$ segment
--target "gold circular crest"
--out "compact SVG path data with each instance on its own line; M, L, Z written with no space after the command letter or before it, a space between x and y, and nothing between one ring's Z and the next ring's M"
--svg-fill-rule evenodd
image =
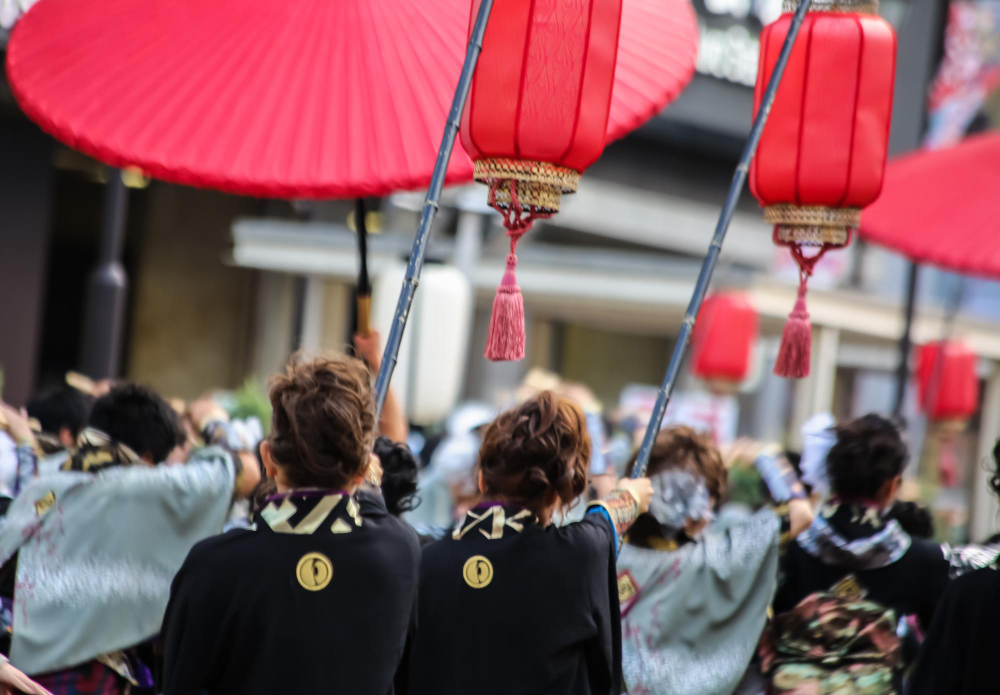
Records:
M493 577L493 567L490 561L485 557L481 555L476 555L469 558L465 563L463 569L463 578L470 587L477 589L483 588L490 584Z
M301 586L308 591L318 591L323 589L330 583L333 573L332 562L324 555L317 552L311 552L303 556L297 564L296 577Z

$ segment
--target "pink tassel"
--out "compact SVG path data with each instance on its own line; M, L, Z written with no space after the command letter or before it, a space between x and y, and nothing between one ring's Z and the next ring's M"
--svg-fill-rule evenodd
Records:
M514 361L522 359L525 353L525 332L523 299L516 278L515 271L517 260L516 255L512 252L507 255L506 269L494 300L484 357L492 361Z
M774 369L774 375L789 378L802 378L809 375L810 371L811 343L811 332L810 317L806 307L806 282L807 276L803 275L799 286L797 300L785 324L780 347Z

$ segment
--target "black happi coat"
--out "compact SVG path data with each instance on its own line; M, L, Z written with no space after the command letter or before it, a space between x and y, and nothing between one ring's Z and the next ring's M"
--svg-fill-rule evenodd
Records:
M621 633L615 569L615 534L605 515L589 513L584 520L561 527L539 525L527 510L501 506L480 506L472 510L455 533L422 548L418 610L422 618L410 661L410 691L415 695L605 695L621 692Z
M994 567L975 571L952 581L943 596L934 621L922 646L917 664L909 680L907 695L979 695L997 692L999 678L997 661L1000 654L1000 573Z
M402 522L388 514L380 496L360 492L355 498L322 491L299 491L272 501L261 513L255 530L236 530L196 544L174 580L163 626L164 660L162 691L163 695L274 695L278 693L343 693L353 695L387 695L394 692L394 681L406 676L397 672L414 633L419 545L415 534Z
M929 626L949 578L949 563L940 545L930 540L908 537L895 522L872 514L867 508L844 504L828 503L819 512L812 528L788 544L781 562L783 580L774 601L774 611L778 614L791 610L804 598L818 592L828 592L839 582L850 576L854 578L869 600L896 611L898 616L916 615L924 630ZM827 530L825 536L833 542L815 543L810 539L823 540L824 534L814 534L819 526Z

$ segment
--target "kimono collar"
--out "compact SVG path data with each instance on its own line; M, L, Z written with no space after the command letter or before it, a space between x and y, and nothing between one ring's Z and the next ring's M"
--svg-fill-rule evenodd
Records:
M79 435L76 449L62 466L62 470L95 473L101 470L118 466L131 466L142 462L139 456L130 448L124 444L116 441L103 432L92 428L86 428Z
M475 528L487 539L499 539L503 537L506 528L515 533L521 532L527 524L537 523L538 520L531 511L516 503L494 501L481 503L470 509L462 523L456 527L452 534L453 540L460 540Z
M895 520L886 520L878 507L873 505L847 504L835 499L825 503L809 528L796 540L802 549L825 564L855 570L871 570L887 566L901 559L913 541Z
M259 514L260 523L256 525L256 530L280 533L306 535L322 530L337 534L349 533L363 524L358 503L348 492L309 488L293 490L268 497L267 504Z

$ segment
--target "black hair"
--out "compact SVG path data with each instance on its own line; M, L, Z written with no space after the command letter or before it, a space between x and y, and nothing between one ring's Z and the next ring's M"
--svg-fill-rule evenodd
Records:
M63 428L67 428L75 439L86 423L93 399L74 388L68 386L64 386L35 397L25 406L29 416L38 420L43 433L54 435L59 435Z
M934 520L930 511L926 506L916 502L902 502L896 501L885 516L886 520L895 519L907 534L913 537L932 539L935 535Z
M835 495L847 500L869 500L877 498L886 483L902 473L908 459L908 451L897 426L890 420L875 414L869 414L836 428L837 440L827 455L826 465L832 491Z
M112 440L126 445L140 456L150 455L155 463L163 462L172 450L185 441L185 433L176 412L163 398L149 388L131 383L125 383L115 386L106 394L94 401L88 420L88 425L108 435Z
M989 479L989 483L990 487L997 496L1000 496L1000 438L996 442L992 451L992 455L994 462L994 469Z
M387 509L393 516L398 516L407 511L412 511L420 502L416 496L417 486L418 462L407 445L394 442L387 437L381 436L375 441L374 452L380 460L383 471L381 486Z

